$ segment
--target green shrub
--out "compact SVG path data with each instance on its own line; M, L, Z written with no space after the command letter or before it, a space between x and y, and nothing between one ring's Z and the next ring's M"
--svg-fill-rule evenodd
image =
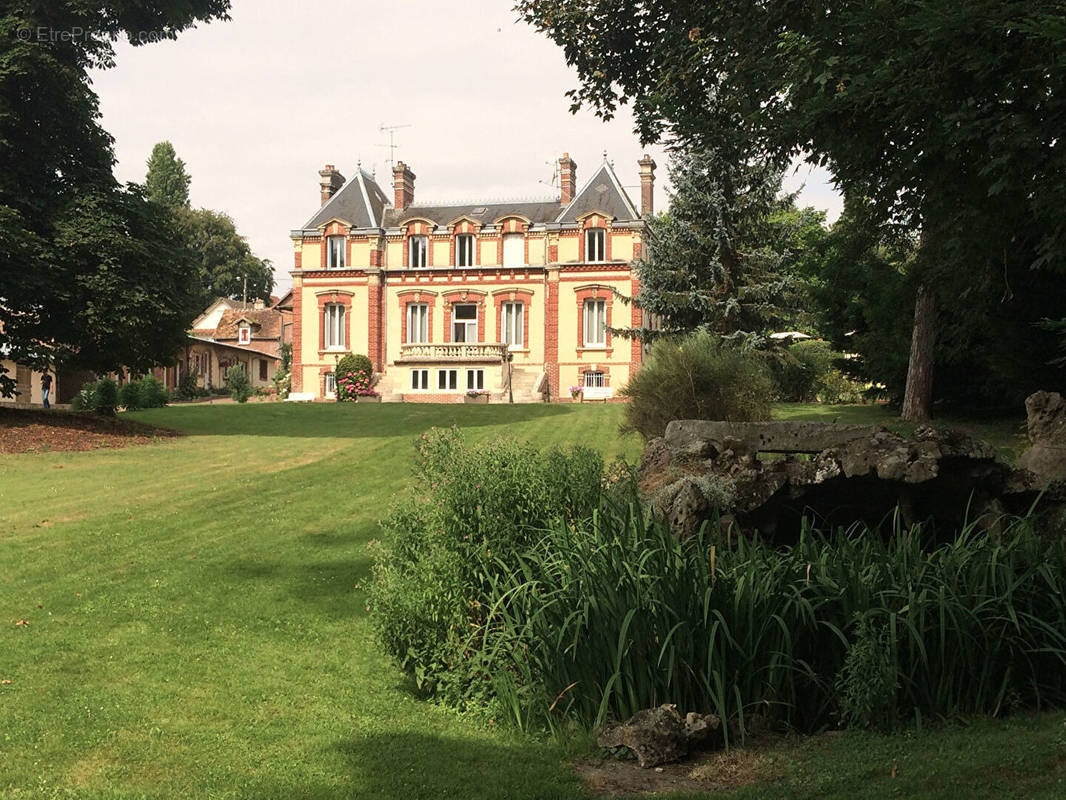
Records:
M245 403L252 394L252 387L242 364L236 364L228 368L226 376L226 391L233 399L239 403Z
M139 395L141 408L157 408L165 406L169 401L170 397L168 392L162 383L153 376L149 375L142 378L139 382Z
M370 377L373 373L373 365L368 356L360 354L347 354L340 359L337 363L335 374L339 377L352 373L364 373Z
M113 379L105 377L95 381L85 383L72 400L72 408L76 411L90 411L110 416L114 416L120 403L119 388L117 384Z
M187 400L200 396L202 391L198 384L199 373L195 370L184 373L179 380L176 393L179 398Z
M834 351L827 342L812 339L793 343L786 348L776 352L770 362L778 398L787 402L820 402L829 404L856 403L863 399L863 387L843 374L835 365L841 362L842 354Z
M539 540L547 526L557 519L569 524L592 514L601 501L603 457L587 449L539 451L529 444L503 440L469 445L459 431L433 429L418 440L415 486L420 487L402 500L384 523L388 545L378 547L371 598L371 618L379 641L423 689L461 705L484 696L490 689L477 663L464 656L463 643L472 625L480 625L488 609L484 601L501 563L509 563Z
M712 711L744 728L746 716L755 712L805 732L836 724L890 725L899 720L1061 705L1066 699L1066 548L1062 536L1042 540L1025 520L1015 521L1002 537L968 528L949 544L934 545L921 529L896 529L884 537L862 530L824 535L806 528L796 544L783 550L746 537L724 538L714 525L683 541L630 505L575 524L557 524L527 552L498 566L482 605L490 610L461 643L462 651L492 675L516 721L558 724L566 717L590 726L668 701L682 710Z
M624 412L624 430L639 432L645 439L662 435L668 423L676 419L699 419L748 421L769 419L773 385L763 361L757 354L721 343L710 333L701 331L680 339L661 339L652 344L648 359L620 393L629 399Z
M141 402L141 386L139 381L134 380L130 380L122 385L119 390L119 403L128 411L133 411L142 407Z

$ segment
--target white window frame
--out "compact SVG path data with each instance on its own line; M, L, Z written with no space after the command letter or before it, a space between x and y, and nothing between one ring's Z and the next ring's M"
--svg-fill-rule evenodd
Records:
M479 368L475 369L466 369L466 385L467 391L479 391L484 390L484 369Z
M458 391L458 370L454 368L442 368L437 370L437 391Z
M525 244L525 235L520 233L510 233L502 235L502 242L503 262L502 266L507 267L518 267L526 265ZM508 259L509 252L516 252L520 252L520 256L516 258ZM518 242L517 246L508 247L508 242Z
M336 396L336 374L331 372L332 373L326 373L324 377L324 396L328 398Z
M510 350L519 350L525 348L524 335L524 326L525 304L521 301L507 301L502 304L500 320L501 320L501 342L507 344Z
M606 230L602 228L590 228L585 230L585 258L586 262L600 263L606 261Z
M429 370L424 368L422 369L414 369L410 370L410 386L412 391L428 391L429 387Z
M474 266L475 262L475 237L473 234L465 233L463 234L457 234L455 238L455 266L466 267Z
M238 328L238 344L245 345L251 343L251 330L247 325L243 325Z
M339 303L326 304L323 316L324 334L323 340L325 351L345 351L347 346L347 311L344 305Z
M602 371L586 371L583 375L583 386L587 388L602 388L606 387L606 374Z
M346 267L346 257L345 236L327 236L327 269L342 269Z
M428 266L429 237L425 235L413 235L409 237L408 246L408 268L422 268Z
M457 303L452 305L452 322L451 341L457 343L478 343L478 327L480 310L477 303ZM459 307L472 307L474 310L474 317L471 321L467 319L461 320L457 318L457 312ZM460 339L457 334L460 325L464 327L464 338Z
M429 342L429 306L425 303L408 303L407 308L407 343L424 343Z
M582 314L582 339L584 348L606 348L607 306L605 299L585 299Z

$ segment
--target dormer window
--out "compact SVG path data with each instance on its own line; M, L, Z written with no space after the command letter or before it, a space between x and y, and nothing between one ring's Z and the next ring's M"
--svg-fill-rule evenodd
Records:
M503 266L508 267L525 266L525 238L523 234L519 233L503 234Z
M329 236L327 239L327 268L344 268L346 265L346 259L345 236Z
M470 234L461 234L456 236L455 247L455 265L461 267L468 267L474 265L474 236Z
M423 235L409 236L409 248L408 267L415 268L427 266L428 258L428 237Z
M246 325L241 325L238 329L238 344L245 345L250 344L251 338L251 329Z
M585 231L585 251L586 261L591 262L602 262L606 260L605 247L606 231L601 228L593 228Z

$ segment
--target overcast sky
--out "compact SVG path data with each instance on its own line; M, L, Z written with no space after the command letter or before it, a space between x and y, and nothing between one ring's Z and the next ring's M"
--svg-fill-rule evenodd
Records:
M578 84L557 46L517 19L510 0L473 0L460 4L429 1L380 3L309 0L298 4L273 0L234 0L231 21L207 24L176 39L139 47L119 45L116 68L94 75L105 127L115 138L119 180L143 182L146 161L155 142L170 139L191 175L191 204L229 213L257 255L272 260L280 290L291 286L292 249L288 233L308 220L319 204L318 169L331 162L349 179L360 160L391 198L388 140L380 125L408 125L395 131L396 155L416 172L415 200L513 199L552 196L553 163L565 150L577 161L580 186L607 155L631 197L640 203L636 161L647 151L658 161L656 208L665 208L666 160L660 147L640 148L627 110L606 124L586 110L572 116L565 92ZM832 222L841 206L823 172L803 166L788 178L787 187L806 186L800 202L826 209Z

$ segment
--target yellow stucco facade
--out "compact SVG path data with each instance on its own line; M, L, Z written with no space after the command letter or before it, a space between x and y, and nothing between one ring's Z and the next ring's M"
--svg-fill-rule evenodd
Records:
M570 387L579 386L595 397L610 397L641 364L641 348L635 340L611 331L642 327L641 311L630 301L639 289L631 267L642 248L644 221L606 162L582 191L576 191L576 165L565 155L561 198L550 201L433 206L414 203L414 175L401 161L394 172L394 203L364 171L347 183L330 165L322 173L322 208L303 228L293 231L294 253L293 288L294 322L293 392L307 400L331 397L335 363L346 353L368 354L377 374L377 389L385 400L444 402L485 401L467 395L476 391L496 402L570 399Z

